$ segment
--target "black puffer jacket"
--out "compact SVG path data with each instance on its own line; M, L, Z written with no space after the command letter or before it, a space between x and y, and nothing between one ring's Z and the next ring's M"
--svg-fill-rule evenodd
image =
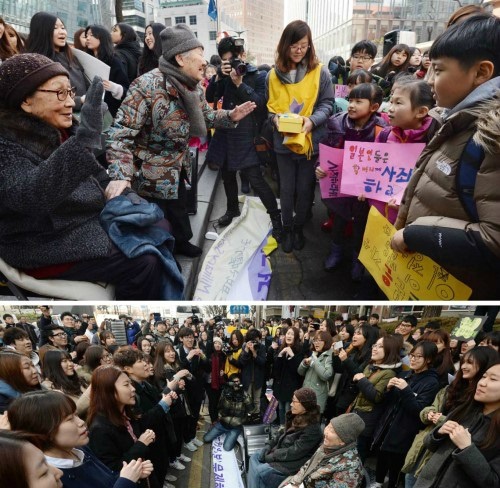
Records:
M115 47L115 53L121 58L125 65L128 78L130 83L138 77L138 62L140 57L142 53L139 43L135 41L127 41L119 43Z

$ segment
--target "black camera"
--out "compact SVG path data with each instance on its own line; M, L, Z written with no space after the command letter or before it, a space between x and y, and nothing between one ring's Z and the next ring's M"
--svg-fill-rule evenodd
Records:
M232 68L233 68L238 76L242 76L246 75L247 71L247 67L245 63L240 60L239 58L234 58L236 59L232 59L230 63Z

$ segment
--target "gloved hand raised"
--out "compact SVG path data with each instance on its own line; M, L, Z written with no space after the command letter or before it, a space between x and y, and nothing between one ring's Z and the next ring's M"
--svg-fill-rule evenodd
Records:
M95 76L85 96L85 102L82 107L80 114L80 123L76 133L76 138L87 147L101 149L101 135L103 127L102 98L104 90L101 77Z

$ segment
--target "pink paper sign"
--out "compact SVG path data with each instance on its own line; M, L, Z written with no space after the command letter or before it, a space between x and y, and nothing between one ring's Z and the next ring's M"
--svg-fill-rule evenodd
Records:
M335 89L335 98L344 98L348 96L349 94L349 87L346 85L342 85L336 84L334 85Z
M347 195L340 193L340 187L342 175L343 156L344 150L330 147L323 144L319 144L319 165L327 174L327 176L319 180L321 194L322 198L335 198Z
M394 144L345 141L341 183L341 191L346 194L356 196L363 194L365 197L385 202L395 199L396 204L400 204L405 189L411 177L417 160L425 146L425 143Z

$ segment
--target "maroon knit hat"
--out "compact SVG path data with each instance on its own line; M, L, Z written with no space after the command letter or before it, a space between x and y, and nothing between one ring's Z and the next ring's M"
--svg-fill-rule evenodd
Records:
M294 395L307 412L313 410L317 407L317 397L315 391L308 387L304 387L294 391Z
M35 53L26 53L13 56L4 61L0 66L0 102L9 108L14 108L19 107L26 97L34 92L39 87L48 80L54 77L61 75L69 76L67 70L59 63L53 61L45 56Z

